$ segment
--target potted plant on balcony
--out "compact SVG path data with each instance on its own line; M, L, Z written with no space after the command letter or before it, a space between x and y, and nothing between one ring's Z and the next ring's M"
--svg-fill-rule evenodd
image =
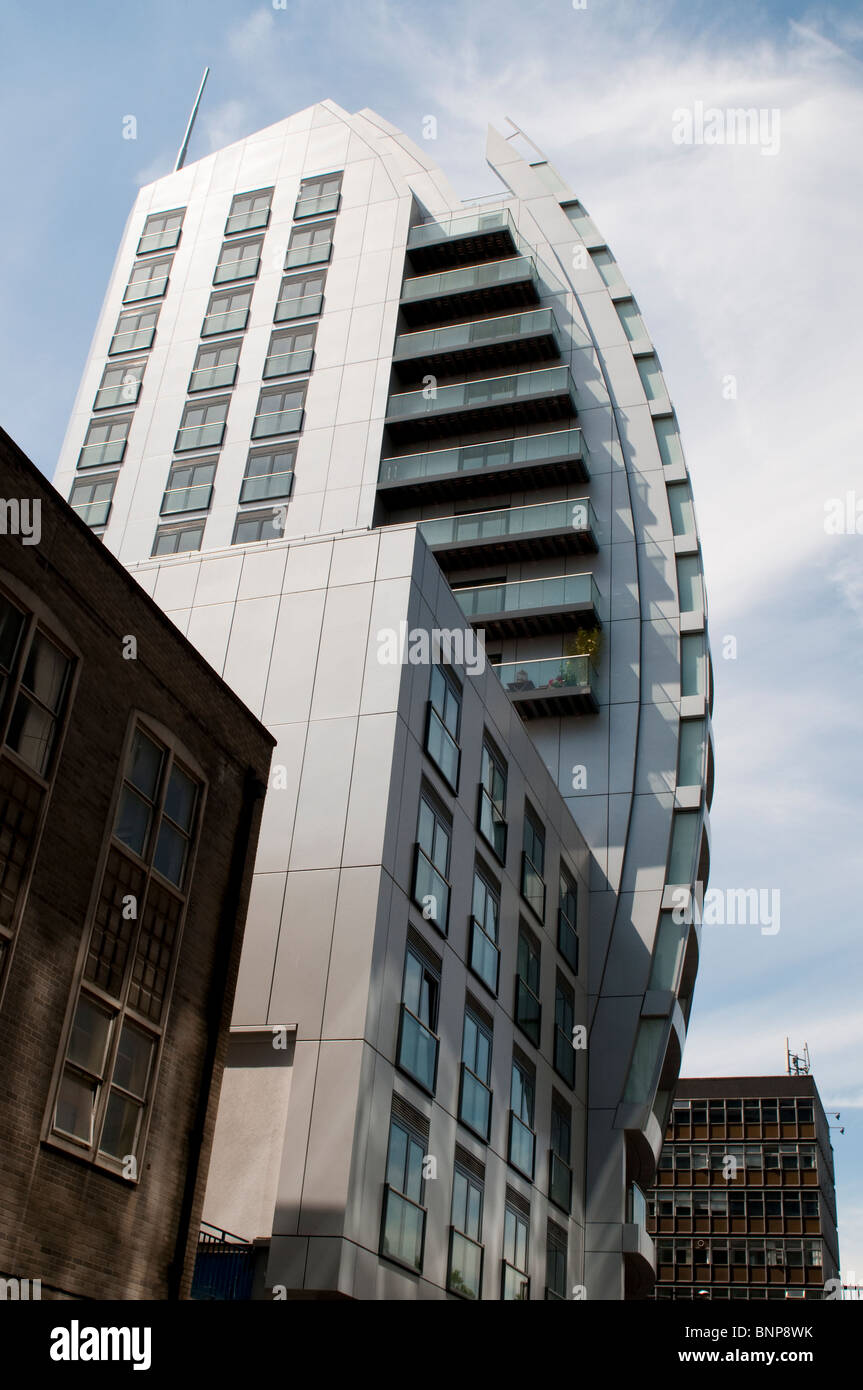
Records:
M579 628L565 643L565 660L562 665L560 684L571 686L584 684L583 673L584 663L576 659L587 656L590 668L596 669L602 649L602 630L598 628Z

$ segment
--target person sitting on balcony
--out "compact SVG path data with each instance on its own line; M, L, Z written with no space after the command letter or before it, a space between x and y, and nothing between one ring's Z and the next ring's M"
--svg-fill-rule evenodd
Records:
M535 685L529 677L528 672L523 668L516 671L516 681L508 683L508 690L516 693L535 689Z

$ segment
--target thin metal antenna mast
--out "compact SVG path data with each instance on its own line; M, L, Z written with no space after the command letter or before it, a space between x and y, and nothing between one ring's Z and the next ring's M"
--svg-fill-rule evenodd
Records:
M209 66L206 66L203 75L189 120L186 129L184 137L174 168L175 173L183 167L189 142L205 86L210 70Z

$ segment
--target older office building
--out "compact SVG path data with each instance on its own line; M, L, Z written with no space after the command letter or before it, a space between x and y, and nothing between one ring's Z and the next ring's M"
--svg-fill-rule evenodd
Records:
M191 1279L272 738L7 437L0 431L0 492L4 531L0 559L0 1052L4 1064L0 1110L0 1275L14 1295L31 1296L37 1280L41 1298L127 1299L186 1297Z
M574 1198L564 1264L588 1298L619 1298L651 1288L654 1256L643 1218L681 1054L698 954L698 931L670 911L708 871L712 782L711 679L699 545L684 454L656 352L623 274L583 207L544 157L490 131L487 155L503 189L480 204L462 204L426 152L369 110L350 115L328 100L157 181L139 194L120 248L57 472L57 485L277 737L283 783L269 794L235 1021L237 1070L223 1100L208 1220L249 1239L273 1236L266 1282L294 1291L406 1297L456 1294L445 1256L447 1222L464 1236L463 1175L455 1182L454 1142L483 1169L491 1244L473 1297L538 1297L561 1284L547 1274L547 1166L537 1165L527 1191L509 1152L510 1084L499 1081L487 1140L460 1127L456 1078L471 964L474 868L500 897L498 977L470 983L504 1077L515 1046L550 1086L557 1033L575 1027L587 1089L553 1082L572 1113ZM375 1066L411 1111L418 1152L440 1160L423 1191L424 1258L406 1280L389 1244L391 1174L378 1144L382 1103L366 1079ZM482 630L494 675L420 665L368 696L389 589L387 626L415 621ZM426 945L442 1027L434 1098L397 1065L405 1034L397 1010L408 930ZM410 857L385 828L410 787L398 834L411 837L452 888L446 934L416 907ZM383 929L378 882L349 910L338 886L360 868L383 877L400 908L399 928ZM430 846L438 833L416 806L418 776L426 778L458 871L441 869ZM505 1228L533 1270L529 1283L497 1278ZM352 797L373 802L361 862L350 858ZM528 1238L500 1218L509 1185L527 1201ZM276 1027L287 1041L252 1064L255 1030ZM257 1197L254 1210L231 1208L229 1175ZM320 1156L338 1116L338 1160L331 1177ZM434 1149L437 1105L458 1127ZM246 1125L266 1128L253 1150L232 1138ZM373 716L396 721L368 752ZM395 750L417 746L420 763L412 769ZM350 978L351 1009L336 1000ZM576 1144L582 1098L588 1122ZM361 970L350 953L365 940Z
M657 1249L656 1299L752 1299L823 1298L827 1282L838 1278L839 1261L833 1157L828 1124L813 1077L806 1075L762 1077L686 1078L678 1083L656 1182L649 1201L649 1224Z

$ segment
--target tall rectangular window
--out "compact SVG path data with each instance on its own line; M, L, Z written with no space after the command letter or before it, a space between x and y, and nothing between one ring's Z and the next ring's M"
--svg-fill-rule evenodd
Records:
M100 385L95 397L93 407L94 411L106 409L122 409L133 405L138 401L145 364L145 359L106 365Z
M546 1281L546 1299L565 1300L567 1296L567 1232L555 1222L549 1220L547 1230Z
M201 336L206 337L244 330L247 324L252 296L252 287L215 292L211 295L206 316L201 327Z
M133 416L129 415L97 418L90 422L78 459L77 468L82 469L120 463L124 455Z
M314 346L317 328L316 322L273 333L264 366L263 377L268 380L274 378L311 371L314 355Z
M251 451L248 456L245 473L239 500L244 503L291 497L297 448L295 443L275 446L269 449Z
M427 795L421 796L413 884L413 899L422 910L423 917L432 922L445 934L447 930L450 894L449 869L451 826Z
M236 378L242 340L236 340L202 345L198 350L188 387L190 393L228 387L233 385Z
M425 1190L423 1166L426 1145L424 1139L407 1124L394 1116L391 1120L388 1151L381 1236L381 1255L421 1272L423 1265L426 1212L424 1202Z
M208 509L212 498L213 485L218 459L214 458L191 460L187 463L172 465L161 507L161 515Z
M225 236L266 227L269 221L273 189L269 188L236 195L233 199L225 228Z
M161 213L152 214L147 217L137 250L138 256L175 247L179 241L185 208Z
M654 418L654 429L658 447L663 466L670 467L684 464L684 458L678 430L675 418L671 415Z
M541 1025L540 979L540 944L523 926L519 932L517 954L517 970L515 986L515 1021L534 1045L539 1048Z
M492 1033L490 1027L468 1006L464 1019L461 1076L459 1098L459 1120L485 1142L489 1141L492 1095L491 1088Z
M457 790L460 756L458 740L461 704L461 692L452 674L439 663L431 666L430 695L427 712L426 751L453 790Z
M295 385L265 389L261 391L252 430L252 438L256 439L289 433L298 432L302 427L307 382L302 382Z
M571 1088L575 1083L575 1054L573 1046L574 1012L574 993L562 976L558 975L555 990L555 1025L553 1051L554 1068Z
M323 305L323 293L326 276L326 271L317 271L302 275L287 276L281 284L274 317L274 322L279 322L319 315Z
M146 299L159 298L163 296L167 288L170 270L173 257L168 256L135 262L124 296L124 304Z
M222 246L212 282L217 284L253 278L258 275L263 238L259 237L243 241L236 240L225 242Z
M706 695L706 649L704 635L700 633L683 635L680 640L681 644L681 697Z
M154 339L159 307L123 312L119 315L108 351L109 357L149 349Z
M697 812L687 812L675 811L672 818L672 828L671 847L666 882L670 884L690 885L695 871L695 858L700 817Z
M542 823L526 802L523 831L523 844L521 882L521 894L540 919L544 919L545 901L544 864L545 852L545 834Z
M571 1211L572 1181L571 1156L572 1134L571 1109L555 1096L552 1101L550 1135L549 1168L549 1198L560 1208L568 1213Z
M616 301L615 307L627 338L630 341L647 338L647 333L636 303L632 298Z
M481 1298L483 1254L482 1229L484 1185L481 1179L457 1165L454 1169L451 1217L451 1232L447 1287L449 1291L468 1299L477 1300Z
M527 1216L507 1203L505 1210L501 1299L505 1301L527 1301L529 1297L530 1280L528 1274L529 1221Z
M127 763L77 1001L64 1052L64 1061L52 1113L52 1133L90 1159L133 1179L138 1178L157 1060L164 1031L185 907L185 889L197 827L203 785L168 748L139 726L135 731ZM134 901L134 915L125 910Z
M335 212L339 208L342 173L337 172L331 174L302 179L298 197L294 212L294 218L298 219Z
M675 483L668 485L667 492L672 528L673 536L695 535L695 522L692 496L690 487L688 483Z
M76 481L73 485L69 498L70 505L88 526L94 527L105 526L109 518L114 491L118 474L111 474L96 478L83 478Z
M579 943L577 933L577 890L575 880L561 866L559 892L558 931L557 939L559 951L572 970L577 974L579 959Z
M292 229L285 261L285 270L312 264L329 262L331 258L335 221L328 221L319 223L297 226Z
M498 945L500 906L499 893L480 872L474 871L469 964L471 969L493 994L497 995L499 970L499 949Z
M623 283L623 278L618 265L611 253L606 247L590 252L592 260L598 270L606 286L612 287Z
M704 719L682 720L679 726L678 774L677 778L678 786L701 786L704 781L706 738L706 724Z
M186 403L174 447L175 452L208 448L220 445L223 439L230 398L226 397L218 399L208 398L204 400Z
M636 358L636 363L644 391L649 402L662 397L667 393L658 361L655 355L651 354L646 356Z
M535 1089L534 1075L523 1062L514 1058L512 1066L510 1123L508 1153L508 1162L532 1182L534 1172L535 1146L534 1119Z
M703 600L702 577L700 557L696 555L679 556L676 561L680 612L685 613L702 611L704 605Z
M397 1052L397 1065L429 1093L434 1094L438 1057L437 1025L440 990L440 974L417 949L409 946L406 953Z
M479 792L478 827L499 860L504 863L506 855L507 827L505 815L507 768L503 760L486 740L482 745L481 782Z

